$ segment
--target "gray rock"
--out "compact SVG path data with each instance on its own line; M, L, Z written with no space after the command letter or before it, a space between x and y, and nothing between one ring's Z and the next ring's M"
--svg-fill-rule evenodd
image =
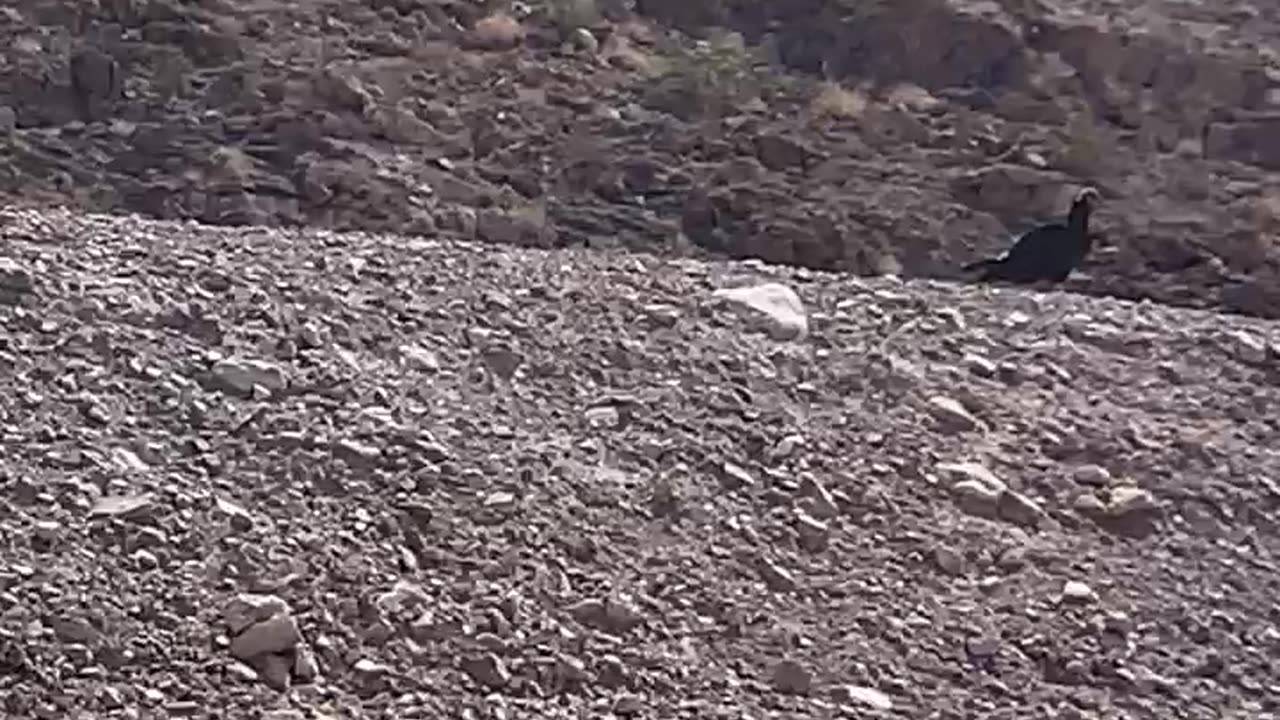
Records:
M279 653L293 650L303 639L294 616L286 614L280 614L253 624L243 630L232 640L230 651L234 657L247 661L266 653Z
M772 675L772 685L775 690L781 693L795 695L805 695L809 693L812 685L813 679L812 673L803 665L796 660L786 659L777 663L774 667Z

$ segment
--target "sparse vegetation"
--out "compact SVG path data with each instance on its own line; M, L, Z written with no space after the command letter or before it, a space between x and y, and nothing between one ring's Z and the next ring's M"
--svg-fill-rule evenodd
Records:
M548 17L557 29L562 39L568 38L573 31L582 28L589 27L599 20L600 16L595 0L548 0L547 5Z
M504 12L496 12L476 22L470 37L471 46L477 49L496 50L510 49L518 44L524 38L524 29L518 20Z
M753 59L737 37L736 43L731 36L708 42L699 42L691 49L673 48L655 61L656 80L645 97L646 105L662 109L684 119L690 119L700 116L717 116L740 107L751 100L759 98L763 79L752 64Z
M1086 110L1072 116L1066 127L1066 137L1067 145L1062 156L1058 161L1059 166L1075 174L1086 177L1098 176L1106 159L1106 145L1093 121Z
M825 81L819 84L817 92L813 97L810 106L811 111L815 116L845 119L855 118L862 115L868 107L869 99L860 91L846 88L837 83Z

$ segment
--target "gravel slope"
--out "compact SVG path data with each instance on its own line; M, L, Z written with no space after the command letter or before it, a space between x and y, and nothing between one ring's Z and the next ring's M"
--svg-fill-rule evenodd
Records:
M1264 321L1055 293L1039 294L565 250L549 252L384 236L237 229L13 210L0 216L0 413L5 432L0 481L0 705L7 717L450 717L1269 718L1280 709L1280 576L1276 569L1280 460L1280 332ZM772 279L790 284L808 305L810 334L799 342L775 341L711 291Z

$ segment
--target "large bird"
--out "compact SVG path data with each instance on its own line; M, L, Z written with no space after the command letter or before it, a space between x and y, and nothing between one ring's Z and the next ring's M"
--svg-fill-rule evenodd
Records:
M1093 205L1099 198L1099 192L1090 186L1080 190L1073 199L1066 223L1052 223L1039 226L1022 235L1003 256L975 261L963 267L964 272L980 271L978 280L1028 284L1046 281L1057 283L1063 282L1083 261L1090 251L1093 241L1088 225Z

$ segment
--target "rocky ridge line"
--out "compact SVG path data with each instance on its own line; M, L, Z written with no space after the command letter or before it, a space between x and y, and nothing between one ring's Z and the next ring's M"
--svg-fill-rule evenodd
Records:
M1099 220L1110 244L1073 290L1270 316L1280 307L1274 242L1280 205L1274 144L1280 23L1269 8L1245 1L1194 9L1175 2L992 3L951 0L846 3L640 2L633 12L623 3L558 0L506 15L468 4L427 0L366 5L148 2L24 2L0 11L0 38L10 49L0 66L0 194L18 202L239 225L296 225L457 236L513 245L630 247L679 255L729 255L860 273L952 277L963 261L1003 245L1009 235L1061 212L1076 184L1097 184L1108 200ZM709 37L716 51L699 51L670 27ZM707 30L714 23L738 31L747 51Z

